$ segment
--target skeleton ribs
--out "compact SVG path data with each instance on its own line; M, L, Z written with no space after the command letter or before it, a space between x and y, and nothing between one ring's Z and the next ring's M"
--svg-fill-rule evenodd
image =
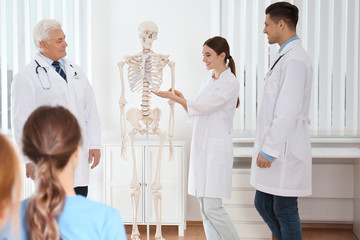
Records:
M162 82L162 78L163 68L169 63L168 56L150 53L148 54L138 55L127 57L125 59L125 63L129 65L128 70L128 78L131 92L142 92L142 105L141 103L142 111L142 116L145 118L149 116L151 110L150 107L150 90L158 91L160 87Z
M157 155L156 170L153 182L151 186L155 212L156 216L156 228L155 239L163 239L161 231L162 199L160 178L161 160L163 146L167 133L159 128L159 123L161 115L161 111L159 108L151 109L151 91L158 91L161 85L163 70L166 65L169 65L171 72L171 88L174 89L175 76L174 71L175 63L170 61L168 56L157 54L151 51L152 41L156 39L157 35L157 26L151 22L145 22L139 25L139 35L142 42L143 51L133 56L126 56L124 61L118 63L120 72L121 86L121 95L119 100L122 147L121 154L123 159L127 159L126 150L126 120L130 123L133 128L127 133L130 141L132 159L133 161L133 173L132 180L130 184L130 193L133 209L133 225L131 239L140 240L140 234L137 224L137 215L139 202L141 191L141 186L138 179L137 172L134 143L136 134L157 135L159 138L159 146ZM127 65L129 87L132 93L141 93L141 109L133 108L129 109L125 116L125 107L127 103L125 97L125 89L123 69L125 64ZM172 141L174 129L174 102L169 100L170 110L170 115L168 136L170 145L170 161L173 157L173 145Z

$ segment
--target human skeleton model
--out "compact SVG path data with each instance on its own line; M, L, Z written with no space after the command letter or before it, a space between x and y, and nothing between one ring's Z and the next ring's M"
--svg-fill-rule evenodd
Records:
M139 36L141 40L143 51L133 56L126 56L124 61L118 63L120 71L121 85L122 88L119 102L120 108L121 131L122 137L122 147L121 154L123 159L126 159L126 139L125 104L126 106L123 70L124 64L128 64L128 79L131 92L142 92L141 105L141 109L133 108L129 109L126 114L126 119L132 125L133 129L128 132L129 139L131 144L131 149L133 164L133 176L130 185L130 192L133 209L133 225L131 239L139 240L139 234L137 223L137 216L140 193L140 184L138 180L137 173L134 144L134 139L136 134L157 135L159 138L159 148L157 157L156 170L153 184L151 186L157 223L156 228L155 239L162 239L161 228L162 200L160 179L161 158L163 145L166 137L166 132L161 130L158 126L161 115L161 111L158 107L151 111L150 105L151 91L158 91L162 82L162 74L165 66L169 65L171 72L171 88L174 89L174 71L175 63L170 61L167 55L161 55L151 51L152 41L156 40L158 31L156 25L152 22L144 22L139 25ZM169 130L170 156L170 161L173 157L173 145L172 141L174 129L174 102L169 100L170 110Z

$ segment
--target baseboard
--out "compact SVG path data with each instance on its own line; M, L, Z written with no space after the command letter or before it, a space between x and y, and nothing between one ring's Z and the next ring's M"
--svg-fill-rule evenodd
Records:
M189 226L203 226L203 222L201 221L186 221L186 225Z
M305 229L327 229L344 230L352 230L353 228L353 224L344 224L326 223L302 223L302 228Z
M327 229L346 230L352 230L353 228L353 224L346 224L328 223L302 223L302 228L305 229ZM203 225L202 221L186 221L186 225L189 226L201 226Z
M352 231L353 229L353 224L349 224L325 223L302 223L302 229L327 229L344 230L348 230ZM201 227L203 226L203 222L201 221L186 221L186 226L189 227ZM139 225L139 228L144 228L147 226L145 225ZM124 225L127 227L131 227L131 225L127 224L129 225ZM153 227L155 226L150 226Z

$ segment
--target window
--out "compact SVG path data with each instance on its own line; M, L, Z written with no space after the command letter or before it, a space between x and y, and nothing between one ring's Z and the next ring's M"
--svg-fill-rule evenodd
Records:
M311 123L310 127L312 136L339 137L339 136L354 137L360 137L360 98L359 71L360 67L359 60L360 51L359 46L359 0L294 0L290 2L299 8L299 20L297 28L297 33L312 60L314 74L313 78L312 99L310 114ZM278 45L268 45L266 36L263 32L266 7L276 1L262 0L212 0L212 10L218 18L218 23L212 25L213 35L222 35L228 39L233 57L237 68L237 76L241 83L240 95L241 105L236 114L233 127L235 136L254 136L258 112L263 90L264 83L263 79L273 58L278 50Z
M37 51L33 42L33 28L39 20L46 18L53 18L62 23L63 30L66 35L66 40L69 45L67 49L67 57L83 68L91 80L91 14L91 1L87 0L30 0L0 0L0 47L1 51L0 56L0 132L9 133L11 128L10 119L10 92L12 79L16 73L32 60L34 55Z

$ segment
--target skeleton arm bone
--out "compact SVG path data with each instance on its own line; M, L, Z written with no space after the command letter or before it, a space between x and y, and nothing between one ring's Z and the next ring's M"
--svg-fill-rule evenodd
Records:
M120 117L121 133L122 145L121 149L121 153L122 159L127 160L126 147L126 127L125 110L125 106L127 103L125 97L125 92L124 79L123 72L124 62L119 62L118 65L120 73L121 85L121 95L119 100L120 112Z
M169 125L168 136L170 147L170 161L173 161L174 146L173 145L174 127L174 100L171 100L170 98L169 102L170 108ZM171 91L174 96L175 94L174 88L175 82L175 71L174 73L175 63L171 61L169 62L169 66L171 70Z

